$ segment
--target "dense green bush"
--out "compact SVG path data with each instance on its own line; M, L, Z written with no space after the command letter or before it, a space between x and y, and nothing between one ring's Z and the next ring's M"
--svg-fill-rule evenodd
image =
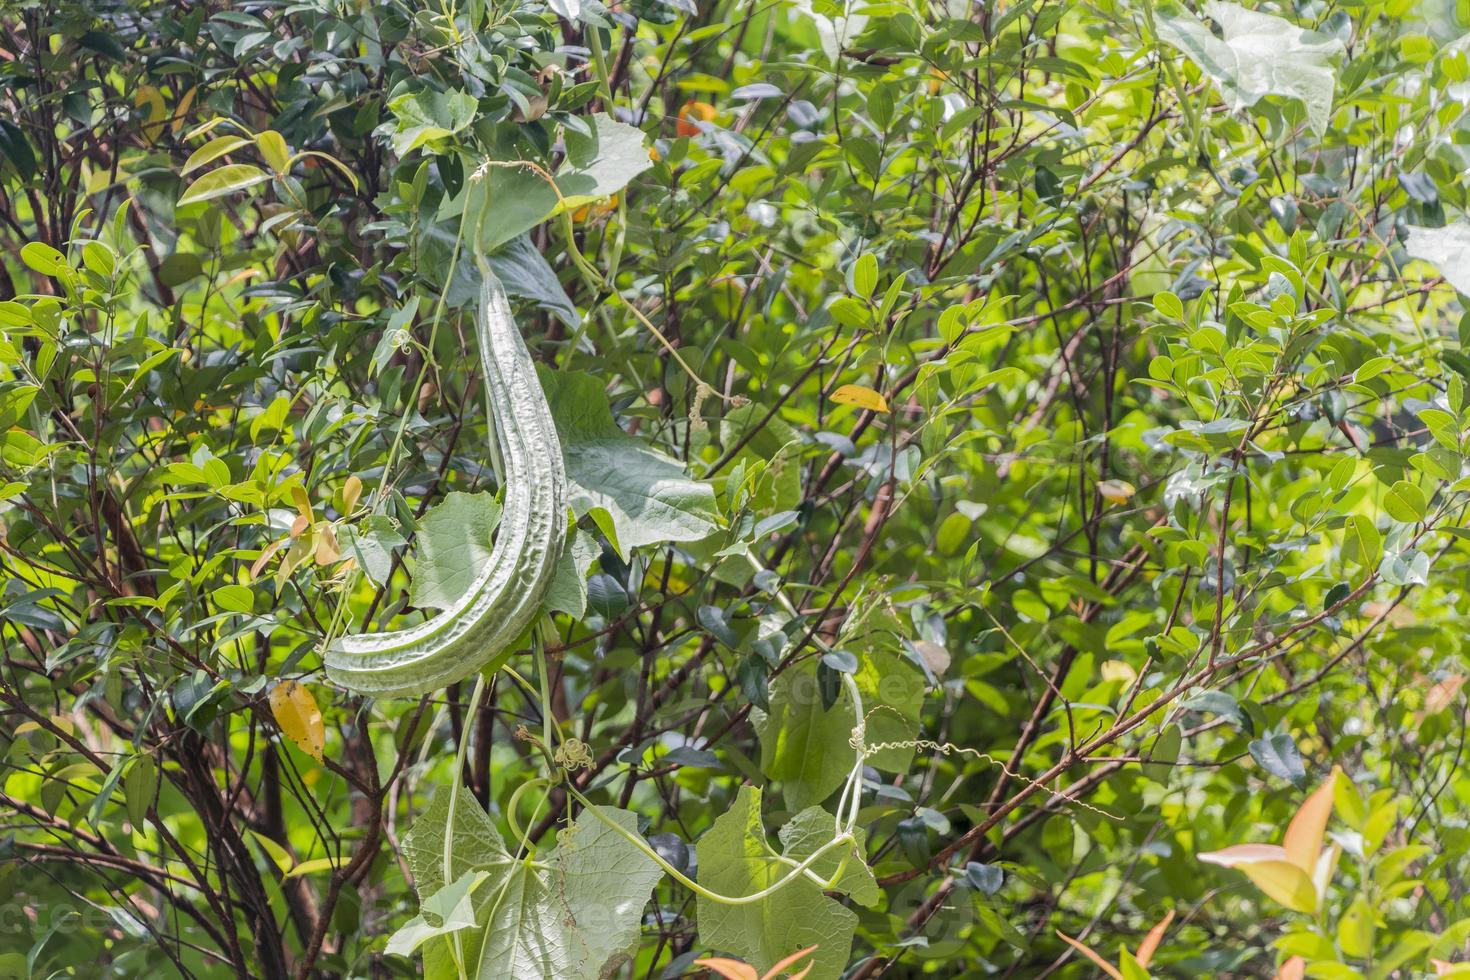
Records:
M1464 614L1469 288L1470 9L1443 2L1204 3L759 0L197 4L9 1L0 17L0 516L0 976L664 977L782 967L811 977L1156 975L1373 978L1470 973L1467 809ZM455 650L456 682L419 697L370 697L329 662L343 640L455 615L523 515L500 473L554 474L554 449L493 436L512 408L541 418L530 375L486 403L486 306L498 281L510 295L566 462L565 500L506 600L541 604L515 642Z

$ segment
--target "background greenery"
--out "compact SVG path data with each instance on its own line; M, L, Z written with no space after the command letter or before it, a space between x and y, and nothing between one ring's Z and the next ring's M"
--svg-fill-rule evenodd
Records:
M1138 2L594 0L452 4L6 2L0 15L0 652L0 975L401 977L455 966L385 948L431 896L408 831L456 778L488 811L488 836L530 840L561 883L589 826L533 741L547 727L586 743L585 764L558 769L586 799L626 808L665 861L728 893L753 890L741 847L797 849L853 764L850 674L869 714L860 820L865 863L830 896L806 882L729 916L665 875L623 903L630 947L566 974L680 977L713 952L771 964L817 941L811 976L1086 976L1099 969L1060 929L1125 976L1413 977L1453 972L1468 938L1464 678L1467 330L1458 291L1470 292L1467 5L1344 0L1185 9ZM472 713L468 682L421 700L362 700L326 683L318 653L331 635L385 628L442 607L488 544L495 491L473 335L481 251L516 300L565 442L578 527L553 602L546 699L500 671ZM1324 877L1295 893L1296 866L1226 870L1196 857L1242 843L1272 843L1334 769ZM575 900L599 902L621 884L593 874ZM542 944L576 940L549 919L527 933ZM490 956L482 976L540 974Z

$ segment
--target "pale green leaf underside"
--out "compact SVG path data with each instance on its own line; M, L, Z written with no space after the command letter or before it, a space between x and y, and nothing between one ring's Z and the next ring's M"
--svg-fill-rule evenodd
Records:
M1431 228L1412 225L1407 226L1408 238L1404 245L1405 250L1410 257L1434 264L1444 278L1460 292L1470 294L1470 222L1460 221L1438 228Z
M457 802L451 869L453 873L485 872L485 880L474 889L475 925L458 933L467 976L479 980L500 980L507 977L555 977L570 980L597 980L604 966L638 943L642 911L662 873L651 859L591 813L583 813L572 829L560 835L557 849L530 862L510 856L492 822L473 798L462 795ZM442 888L445 828L448 814L447 791L439 793L403 843L419 895L430 896ZM433 936L424 947L425 977L456 977L453 939ZM600 812L630 833L637 834L636 816L628 811L603 807Z
M1336 83L1332 60L1345 52L1342 43L1300 28L1280 17L1251 11L1237 5L1216 0L1205 4L1204 11L1222 27L1223 40L1192 14L1182 9L1158 17L1159 38L1186 53L1208 77L1214 80L1234 109L1247 108L1269 94L1302 101L1311 127L1320 134L1328 128Z
M585 614L587 598L587 574L593 561L598 557L600 550L596 540L591 534L579 530L569 534L543 602L547 612L563 612L578 620Z
M875 877L865 861L866 833L860 828L854 830L855 843L845 849L833 849L821 855L811 866L811 870L821 878L830 880L842 864L843 874L832 889L848 895L864 907L875 907L882 895ZM810 807L799 813L780 829L778 836L782 844L784 856L797 862L804 860L832 840L835 833L834 815L819 807Z

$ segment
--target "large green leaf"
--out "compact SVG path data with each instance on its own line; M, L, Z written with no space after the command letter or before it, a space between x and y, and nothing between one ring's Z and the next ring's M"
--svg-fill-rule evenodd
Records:
M690 479L680 463L624 432L613 419L601 381L583 372L555 372L543 369L540 376L554 415L566 463L571 505L579 517L599 508L609 514L616 530L617 543L622 550L665 541L688 541L705 537L717 528L714 494L710 485Z
M1158 17L1159 38L1185 52L1217 84L1234 109L1247 108L1269 94L1302 101L1310 124L1318 134L1327 131L1337 80L1331 62L1345 52L1341 42L1302 29L1280 17L1256 12L1234 4L1214 0L1204 5L1205 12L1222 27L1223 39L1217 38L1203 22L1184 9Z
M453 937L435 934L423 937L426 977L457 977L454 958L462 953L466 975L477 980L498 980L509 977L549 977L594 980L638 941L642 910L662 873L649 857L592 813L584 812L551 853L524 860L512 857L486 813L473 798L461 793L456 808L449 867L457 882L467 873L484 872L483 880L474 888L475 926L458 931L458 952ZM448 816L448 792L440 792L402 842L422 902L444 889L444 847ZM637 833L636 816L629 811L603 807L598 812L632 835Z
M734 953L762 972L794 952L816 944L809 980L831 980L840 976L846 965L858 916L828 896L811 880L801 875L759 901L737 905L722 904L700 895L697 901L699 944L708 950ZM785 877L792 867L771 849L760 821L761 790L747 785L740 790L733 807L719 816L697 845L700 884L716 893L733 897L756 893ZM813 838L804 825L796 836L799 854L810 855Z
M618 193L634 178L652 165L643 133L635 127L616 121L605 113L599 113L591 117L592 133L583 134L568 130L566 137L568 160L556 175L558 186L569 207Z
M850 741L856 722L855 710L845 685L828 710L821 695L816 662L810 660L781 672L769 685L770 711L753 711L753 720L761 742L761 771L782 784L783 798L791 809L800 809L822 802L840 787L853 766L854 754ZM863 700L866 744L872 746L887 742L908 742L916 736L925 684L916 668L885 650L871 650L860 656L858 670L853 676ZM912 755L913 747L895 746L869 756L867 763L892 771L904 771Z
M870 908L876 906L881 896L877 882L865 859L866 833L860 828L855 831L855 843L845 848L835 848L822 854L811 866L811 870L824 879L830 879L842 864L843 873L832 889L848 895L856 902ZM810 807L799 813L780 829L778 836L783 846L784 856L799 863L833 839L836 825L832 814L819 807Z

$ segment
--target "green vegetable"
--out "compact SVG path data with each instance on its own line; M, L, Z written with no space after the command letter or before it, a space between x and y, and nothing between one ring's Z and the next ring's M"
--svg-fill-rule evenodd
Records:
M379 696L407 696L428 693L465 678L489 664L520 636L536 615L554 574L566 531L566 480L562 454L548 403L499 281L486 271L477 328L489 409L494 425L504 491L503 514L490 557L463 596L439 616L402 631L344 636L330 644L323 659L330 679L354 692Z

